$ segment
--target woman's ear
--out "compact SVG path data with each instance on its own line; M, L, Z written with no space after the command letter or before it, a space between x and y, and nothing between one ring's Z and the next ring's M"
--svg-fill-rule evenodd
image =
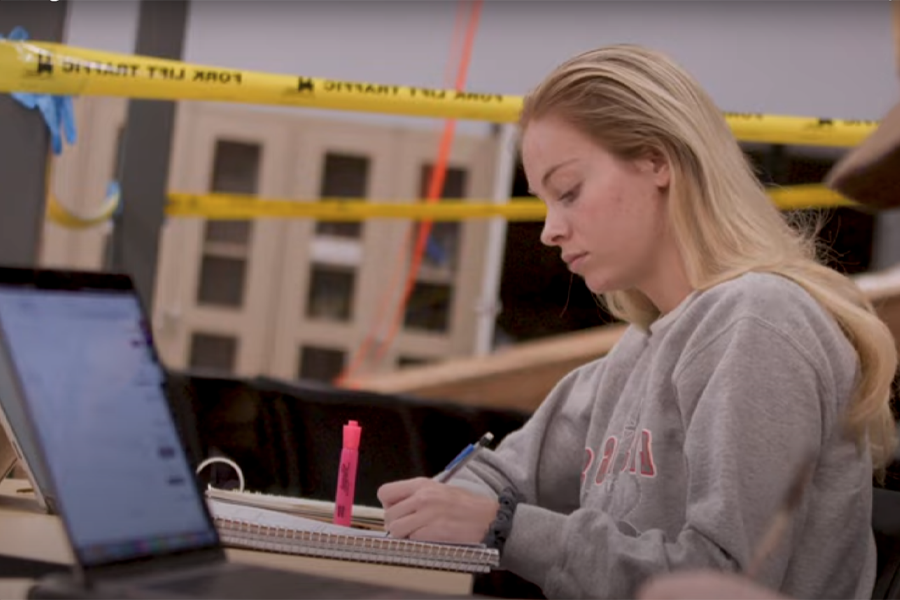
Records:
M668 188L671 180L671 173L670 162L667 156L661 150L653 149L649 151L647 158L651 167L654 182L658 188L663 189Z

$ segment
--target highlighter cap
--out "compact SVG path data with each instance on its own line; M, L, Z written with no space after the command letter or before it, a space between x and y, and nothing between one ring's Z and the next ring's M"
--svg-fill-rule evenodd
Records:
M343 428L343 446L345 449L358 450L361 434L361 428L355 420L350 420Z

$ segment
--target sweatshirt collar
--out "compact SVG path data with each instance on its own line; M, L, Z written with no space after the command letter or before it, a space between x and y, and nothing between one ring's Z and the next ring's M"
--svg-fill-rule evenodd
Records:
M659 317L649 325L649 330L651 335L658 335L679 317L693 301L698 296L698 291L695 290L689 294L671 311Z

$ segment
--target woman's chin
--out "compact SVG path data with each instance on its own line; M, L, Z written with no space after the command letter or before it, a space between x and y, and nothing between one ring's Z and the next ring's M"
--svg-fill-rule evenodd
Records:
M587 287L594 295L600 295L616 291L622 288L615 284L616 283L608 278L594 276L582 277Z
M596 272L590 273L586 273L580 277L584 280L584 284L594 295L608 294L611 292L618 292L629 288L630 286L626 284L626 279L613 273L600 273Z

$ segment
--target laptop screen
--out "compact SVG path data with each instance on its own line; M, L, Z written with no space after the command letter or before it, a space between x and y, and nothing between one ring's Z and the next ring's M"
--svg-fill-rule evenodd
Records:
M64 516L73 546L82 565L94 566L217 544L217 536L201 501L167 404L162 367L157 361L141 307L133 291L101 290L60 290L0 285L0 336L20 382L56 496L57 505Z

